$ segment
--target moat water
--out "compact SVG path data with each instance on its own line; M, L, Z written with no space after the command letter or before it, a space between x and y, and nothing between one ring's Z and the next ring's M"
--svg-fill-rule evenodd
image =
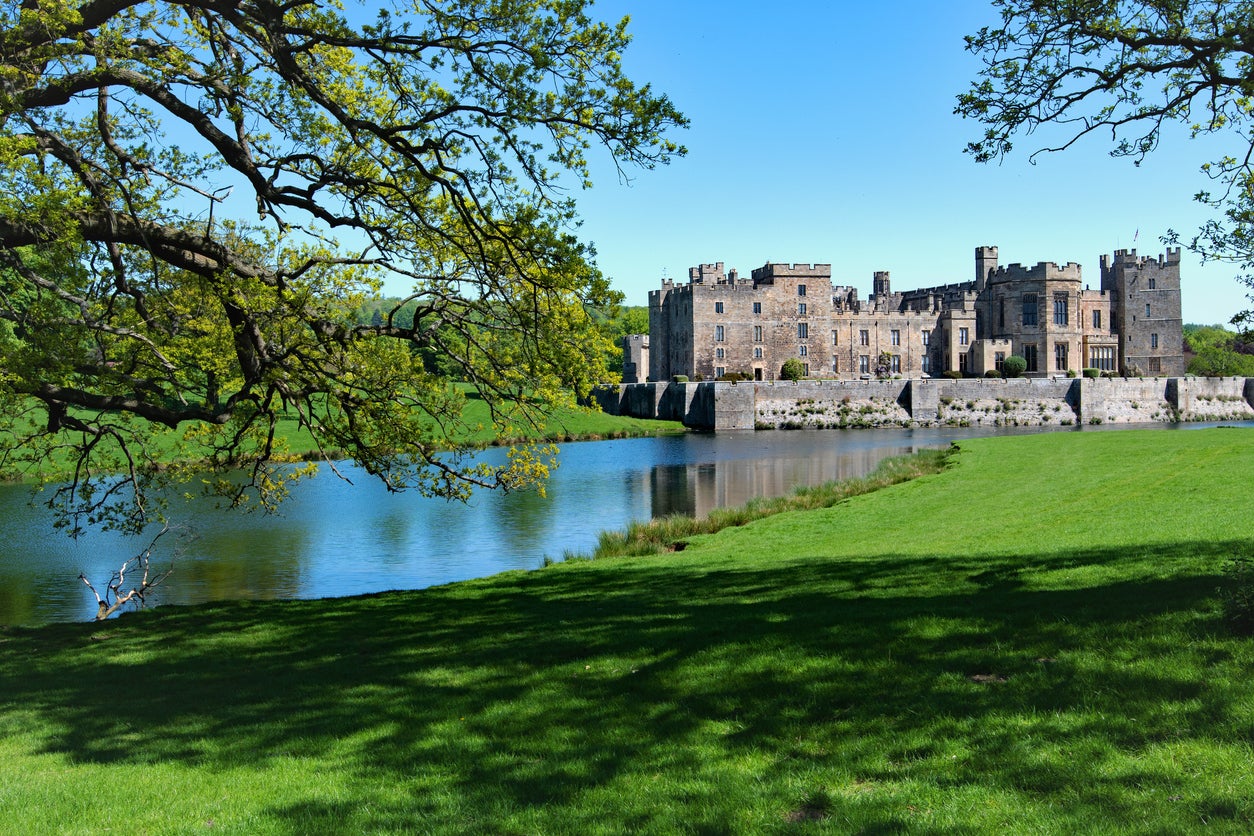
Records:
M367 475L350 471L352 486L326 470L296 487L278 516L222 511L207 501L194 501L172 510L181 530L163 537L154 553L154 567L173 565L173 574L148 598L148 605L193 604L214 600L320 598L424 587L543 565L545 558L593 551L599 532L624 528L631 522L669 514L704 515L715 507L738 506L754 497L784 495L796 487L866 475L885 457L948 444L961 438L1042 431L1038 429L945 428L905 430L808 431L708 434L564 444L544 497L532 492L509 494L480 492L467 504L387 492ZM150 540L92 531L75 541L53 531L51 515L26 486L0 485L0 624L25 625L89 619L95 612L95 599L78 578L80 572L100 586L124 560L142 550ZM503 450L488 450L487 458L504 456Z

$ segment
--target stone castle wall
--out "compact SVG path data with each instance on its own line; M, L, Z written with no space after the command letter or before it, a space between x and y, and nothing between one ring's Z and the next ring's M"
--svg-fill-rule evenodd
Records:
M1254 420L1254 378L1186 378L1108 379L1067 378L959 379L844 381L651 383L601 387L594 395L606 413L681 421L688 427L718 430L940 426L1060 426L1189 421Z
M886 368L888 375L924 379L948 371L977 375L1000 368L1006 357L1019 354L1028 362L1027 376L1037 378L1092 367L1129 376L1180 377L1184 375L1179 248L1157 258L1139 257L1135 250L1117 250L1113 258L1101 257L1101 289L1084 288L1079 263L998 266L998 248L985 245L976 249L976 280L893 292L888 271L873 273L874 294L863 302L852 287L831 284L831 264L767 263L745 279L719 262L691 268L686 286L667 280L649 295L651 344L648 379L662 382L678 376L702 379L742 376L765 383L779 379L783 362L794 358L804 364L806 377L851 381L874 379Z

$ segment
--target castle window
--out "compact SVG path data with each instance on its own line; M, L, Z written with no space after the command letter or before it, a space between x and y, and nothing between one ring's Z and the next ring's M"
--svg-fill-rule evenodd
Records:
M1101 325L1102 318L1100 309L1094 309L1092 313L1092 317L1093 329L1100 330L1102 326Z
M1114 371L1114 347L1090 347L1090 359L1089 366L1104 371Z
M1151 348L1156 350L1159 346L1159 336L1156 332L1151 335Z
M999 299L999 304L998 327L1004 330L1005 326L1005 298Z
M797 295L803 297L807 295L806 290L806 284L799 284L797 287Z
M762 359L763 355L763 349L759 346L754 347L754 359Z
M1154 277L1150 277L1148 281L1148 287L1151 291L1156 288L1156 280Z
M798 356L803 357L808 356L808 347L804 344L800 344L798 351Z
M1058 371L1066 371L1068 368L1068 347L1066 343L1055 343L1055 369Z
M754 326L754 342L763 342L763 326Z
M715 328L715 340L720 342L725 340L725 327L722 325L717 325Z
M715 377L720 378L724 377L726 372L725 367L715 367Z
M870 368L870 359L869 355L859 355L859 370L860 374L869 374Z
M725 352L724 348L720 347L716 349L716 359L725 359Z
M869 330L865 329L861 329L859 333L860 339L860 344L864 346L869 346Z
M833 357L832 362L832 373L839 373L839 360L837 357Z
M810 373L810 368L809 363L803 363L803 377L809 377Z
M900 355L891 355L890 364L890 372L896 374L900 374L901 370L901 359Z
M969 329L965 327L961 327L959 330L959 345L964 346L969 345Z
M834 346L838 344L838 331L832 330L831 334L832 338L831 344Z
M1038 372L1038 356L1037 345L1031 344L1021 346L1021 351L1026 363L1026 372Z
M930 344L930 333L931 333L929 329L923 329L921 332L922 341L922 345L927 346Z
M1003 368L1006 355L1005 352L997 351L994 355L994 366L996 370L1001 371Z
M923 373L931 373L931 358L929 354L924 354L921 359L921 366Z
M719 314L724 313L724 303L721 301L717 301L715 304L715 313Z
M762 310L762 306L760 302L753 302L753 314L761 314Z
M1053 311L1054 309L1053 321L1055 325L1067 325L1069 320L1068 317L1068 301L1066 293L1055 293L1053 301Z
M807 304L803 302L798 304L798 314L801 316L805 316L807 313Z
M897 328L890 331L890 341L893 346L900 346L900 332Z
M1161 358L1157 357L1148 358L1148 371L1156 374L1162 372Z
M965 373L968 371L968 356L965 352L959 355L959 371Z
M1038 323L1038 308L1037 295L1033 293L1028 293L1023 296L1022 307L1022 324L1025 326L1036 326Z
M1151 307L1148 302L1145 306L1145 317L1150 319L1151 315Z
M801 322L797 326L798 340L804 340L808 339L808 323Z

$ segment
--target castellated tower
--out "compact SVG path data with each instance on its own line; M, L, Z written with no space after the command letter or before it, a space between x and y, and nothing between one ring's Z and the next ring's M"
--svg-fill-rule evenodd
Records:
M1112 297L1112 329L1120 333L1120 368L1126 375L1182 376L1185 372L1183 353L1180 271L1180 248L1176 247L1155 259L1137 256L1136 249L1115 251L1113 259L1101 256L1102 289Z
M990 274L996 271L998 266L998 248L994 246L982 246L975 249L975 288L978 293L985 289Z

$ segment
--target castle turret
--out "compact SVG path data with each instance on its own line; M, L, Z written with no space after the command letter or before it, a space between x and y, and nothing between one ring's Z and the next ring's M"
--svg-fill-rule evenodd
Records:
M998 266L998 248L994 246L982 246L976 248L975 253L976 291L979 292L985 289L990 274L996 271Z

